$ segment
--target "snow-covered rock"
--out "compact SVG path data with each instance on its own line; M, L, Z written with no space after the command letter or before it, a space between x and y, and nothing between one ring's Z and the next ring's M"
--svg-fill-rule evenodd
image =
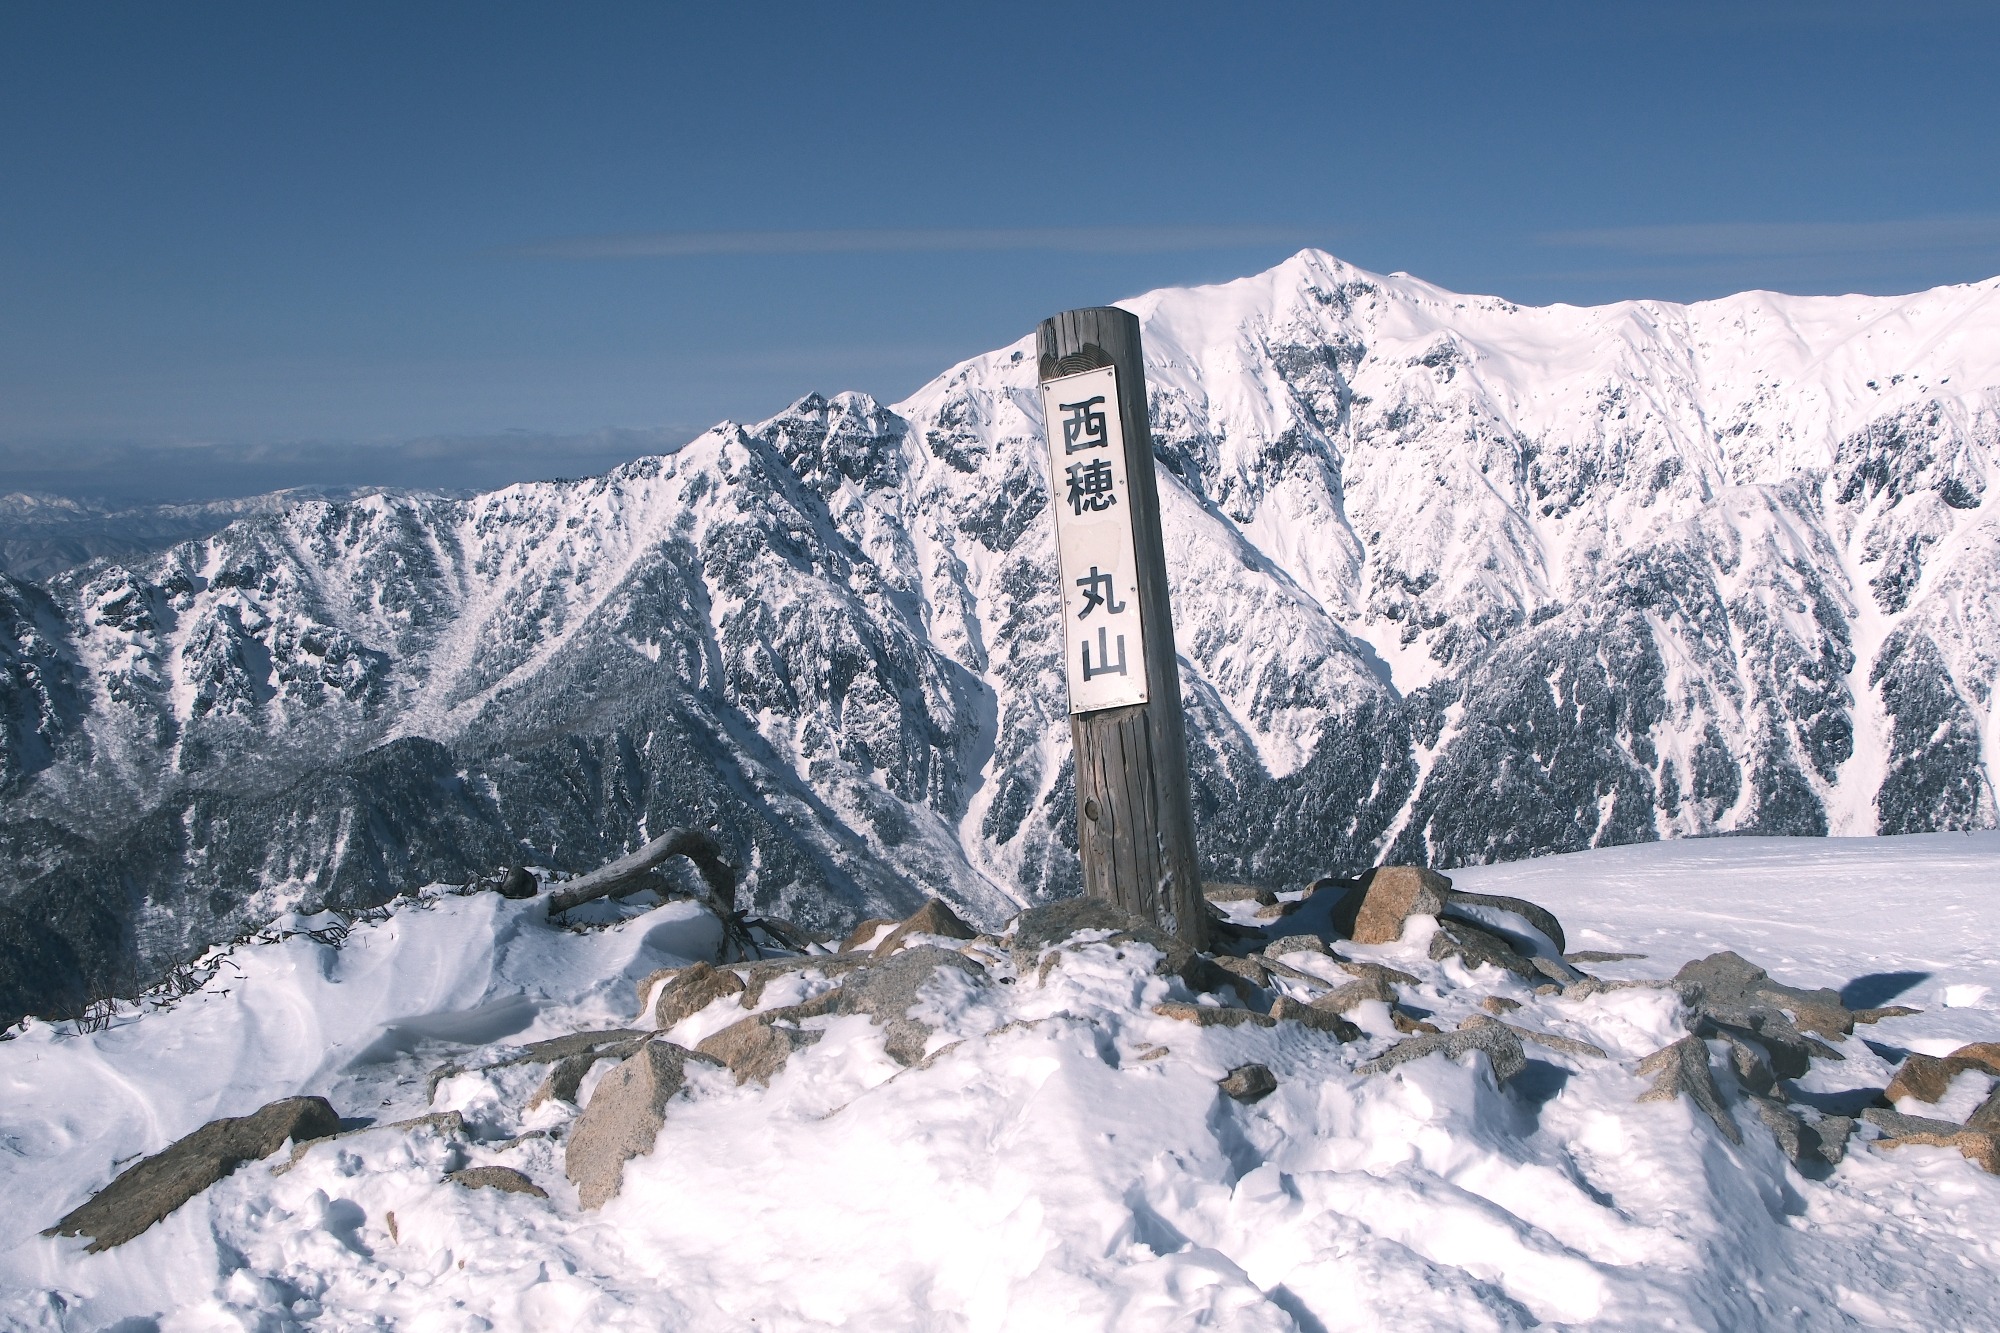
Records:
M254 517L161 556L0 586L0 947L0 1012L84 1002L288 906L374 901L402 887L525 863L584 870L674 826L718 827L756 905L830 932L871 914L899 919L932 894L976 924L1075 889L1074 835L1035 366L1028 340L953 367L901 404L812 395L758 426L722 425L680 450L587 480L523 485L464 501L380 495ZM1310 250L1253 279L1129 301L1144 323L1201 852L1215 877L1282 885L1387 859L1445 867L1716 831L1892 833L1992 826L1993 681L2000 672L2000 529L1984 503L2000 448L2000 280L1893 298L1742 295L1704 303L1531 308L1362 271Z
M1147 944L1100 929L1014 951L975 941L978 968L942 967L853 1013L824 1007L769 1086L687 1059L669 1098L645 1088L631 1136L601 1136L620 1188L597 1208L563 1169L592 1112L531 1096L565 1033L624 1037L638 978L717 955L721 928L693 901L666 903L593 930L563 930L529 903L432 891L365 922L288 918L178 1000L121 1006L103 1028L33 1022L0 1049L0 1326L25 1329L345 1326L660 1329L1363 1329L1995 1327L2000 1308L1992 1219L2000 1182L1965 1159L1965 1126L1874 1110L1849 1141L1851 1106L1888 1084L1896 1049L1948 1052L2000 1035L2000 1013L1938 1001L2000 984L2000 834L1882 839L1729 839L1634 846L1469 869L1453 887L1513 894L1555 910L1571 938L1644 958L1603 966L1604 985L1548 995L1506 972L1432 960L1421 937L1334 949L1401 977L1396 992L1452 1034L1409 1044L1382 1006L1361 1006L1348 1039L1289 1020L1198 1026L1156 1012L1164 1002L1200 1007ZM1688 1029L1696 1017L1660 979L1729 945L1781 987L1905 999L1921 1011L1845 1036L1772 1104ZM240 1167L107 1254L39 1233L131 1163L216 1119L304 1093L324 1094L350 1131ZM1272 970L1267 990L1293 997L1338 983L1325 948L1274 942L1299 975ZM839 992L866 973L815 978L803 967L759 993L759 1013ZM748 988L647 1037L684 1046L745 1016ZM915 1063L894 1055L889 1006L926 1028ZM576 1100L612 1109L620 1090L603 1064ZM1648 1100L1665 1052L1686 1086ZM538 1193L463 1188L503 1170ZM1794 1143L1846 1146L1802 1172Z

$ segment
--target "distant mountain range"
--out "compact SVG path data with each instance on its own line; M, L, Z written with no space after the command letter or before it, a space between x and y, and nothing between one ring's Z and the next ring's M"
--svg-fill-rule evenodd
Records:
M725 423L669 455L637 459L592 480L521 485L463 500L379 494L261 510L171 549L0 586L0 1015L145 982L188 951L298 902L355 903L519 861L578 870L682 823L719 828L758 908L826 928L908 910L930 892L986 922L1077 885L1052 545L1031 339L953 367L902 404L812 396L754 427ZM1284 884L1390 857L1447 867L1601 845L1726 832L1865 835L1993 826L1989 715L2000 662L2000 528L1984 501L2000 458L2000 279L1897 298L1741 295L1707 303L1531 308L1362 271L1309 250L1258 277L1126 302L1143 319L1202 854L1216 877Z
M134 504L30 492L0 494L0 573L24 580L45 581L58 574L97 559L125 561L162 552L181 542L208 537L236 519L277 512L306 500L341 500L365 493L377 488L313 488L280 491L243 498L180 503Z

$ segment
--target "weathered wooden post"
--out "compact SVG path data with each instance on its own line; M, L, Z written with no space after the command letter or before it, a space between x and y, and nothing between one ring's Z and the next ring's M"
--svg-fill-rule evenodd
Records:
M1071 310L1041 322L1039 367L1060 567L1065 660L1075 760L1079 842L1085 893L1153 922L1197 948L1207 943L1208 919L1195 849L1184 729L1138 319L1120 308Z

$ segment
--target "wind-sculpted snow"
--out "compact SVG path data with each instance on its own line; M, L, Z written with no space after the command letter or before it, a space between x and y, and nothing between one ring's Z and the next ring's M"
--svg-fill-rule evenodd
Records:
M1213 875L1287 884L1394 855L1445 866L1717 831L1856 834L1991 826L1988 722L2000 659L2000 536L1985 500L2000 452L2000 280L1897 298L1743 295L1704 304L1529 308L1366 273L1309 250L1257 278L1130 301L1144 322L1201 850ZM37 586L0 583L0 761L6 845L29 849L0 868L7 1013L151 975L189 949L294 904L370 902L413 883L485 874L506 861L582 870L669 826L714 826L744 869L746 904L832 929L867 913L902 915L929 891L983 922L1077 885L1046 475L1029 340L954 367L900 405L813 395L757 426L722 425L670 456L637 460L597 479L524 485L467 500L381 495L265 513L151 559L90 565Z

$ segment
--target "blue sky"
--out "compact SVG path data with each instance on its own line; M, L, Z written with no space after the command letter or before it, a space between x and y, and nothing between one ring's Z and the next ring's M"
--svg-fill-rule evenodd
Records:
M769 414L810 389L901 396L955 359L1013 340L1054 310L1256 271L1311 243L1365 266L1528 302L1707 297L1756 285L1800 292L1900 291L2000 274L2000 7L1989 3L1238 5L544 4L0 3L0 487L176 496L288 483L407 482L412 449L476 483L601 468L638 429L657 439Z

